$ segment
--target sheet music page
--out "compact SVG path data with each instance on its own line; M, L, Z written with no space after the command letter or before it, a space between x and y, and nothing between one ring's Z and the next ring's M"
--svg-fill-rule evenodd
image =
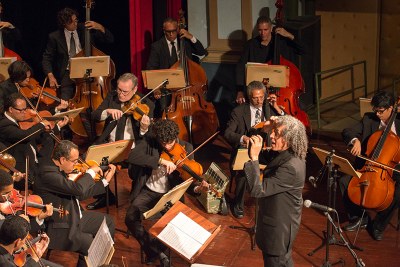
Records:
M88 251L87 261L89 265L94 267L104 264L107 259L109 254L112 249L114 242L112 239L109 229L104 218L104 219Z
M202 227L187 216L181 212L177 216L168 223L166 227L162 230L158 236L159 239L163 241L170 246L183 255L188 259L191 259L193 256L201 247L207 240L211 235L209 232Z

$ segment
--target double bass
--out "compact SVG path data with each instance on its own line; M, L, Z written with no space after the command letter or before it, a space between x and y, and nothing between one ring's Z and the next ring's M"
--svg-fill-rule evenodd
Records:
M163 114L163 118L167 118L174 121L178 124L180 131L178 137L193 144L199 144L205 141L210 136L217 131L219 124L215 109L212 103L206 102L205 97L208 87L208 81L204 69L198 64L188 58L185 47L185 38L180 38L180 47L179 60L170 68L180 68L184 70L185 83L188 89L172 92L172 100L167 112ZM180 28L184 28L185 22L182 11L181 10L179 24Z
M94 123L91 119L91 112L99 106L107 95L111 87L111 82L115 77L115 63L110 59L110 70L108 76L92 77L88 77L80 79L76 79L76 92L72 102L75 108L86 107L86 118L84 122L82 120L82 116L78 116L70 125L71 130L76 134L81 136L94 138L96 135L100 135L103 130L104 122L94 124ZM77 54L76 57L102 56L106 55L103 52L93 46L91 43L90 29L85 29L85 40L84 49ZM86 21L90 21L90 11L94 3L90 0L86 0Z
M307 113L300 108L299 101L299 96L305 92L305 86L304 81L299 70L294 63L284 58L280 53L280 47L279 43L280 35L277 33L275 33L274 56L271 62L267 64L280 65L286 66L289 70L289 86L285 88L275 88L277 91L277 103L284 108L284 111L288 114L299 119L303 123L306 128L308 133L311 133L311 125ZM275 4L277 10L275 19L276 23L276 27L282 27L284 18L283 13L283 0L277 0Z

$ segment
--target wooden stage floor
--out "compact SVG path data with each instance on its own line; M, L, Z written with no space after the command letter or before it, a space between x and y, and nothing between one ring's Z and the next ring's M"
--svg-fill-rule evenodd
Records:
M184 202L190 207L204 216L217 225L221 225L221 231L197 260L196 263L225 266L263 266L262 255L259 249L251 250L251 241L249 231L229 228L233 225L248 228L254 225L254 199L246 197L246 207L244 219L236 219L230 214L226 216L207 214L198 201L187 195ZM326 217L320 212L312 209L304 208L302 217L301 226L294 245L293 256L295 266L322 266L325 260L326 254L325 246L312 256L308 256L308 253L321 244L323 236L322 231L326 230ZM397 266L399 260L400 234L395 228L397 221L397 211L385 233L383 241L374 241L366 230L361 230L355 243L364 251L355 250L356 254L360 257L367 266ZM203 164L205 171L213 160L228 174L228 163L231 151L224 139L220 136L212 142L200 149L195 155L196 159ZM117 232L115 236L115 247L116 251L111 262L119 266L124 266L121 260L125 256L127 266L149 266L141 263L139 246L136 240L131 237L127 238L123 233ZM122 170L118 176L119 209L114 206L110 207L110 213L115 219L117 228L125 230L124 218L128 204L128 199L131 183L126 171ZM319 132L310 138L310 147L316 146L326 150L335 149L337 154L349 157L339 133ZM327 190L326 177L314 188L306 181L302 197L321 204L327 204ZM329 245L329 263L333 263L340 259L344 260L344 266L355 266L355 262L347 248L336 245ZM76 266L77 254L57 251L53 251L49 259L65 266ZM316 176L322 165L313 153L309 153L307 161L307 177L311 175ZM337 206L342 226L345 222L346 218L338 191L337 193ZM172 253L172 263L175 267L191 265ZM344 236L353 243L356 234L344 232ZM226 193L230 196L229 184ZM93 200L89 200L84 203L89 203ZM99 211L105 212L105 208Z

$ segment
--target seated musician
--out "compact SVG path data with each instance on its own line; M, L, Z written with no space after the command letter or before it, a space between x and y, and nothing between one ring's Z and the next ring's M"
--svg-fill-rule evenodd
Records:
M126 73L121 75L117 81L117 90L111 91L96 110L92 114L94 121L105 121L105 124L103 132L96 142L98 144L123 140L137 140L143 137L147 133L153 113L154 105L148 98L142 100L141 103L147 106L148 110L149 110L147 115L143 115L139 121L135 120L131 112L122 112L133 102L135 97L142 98L141 94L137 92L138 86L138 79L133 73ZM96 196L97 200L94 202L87 205L88 210L92 210L104 207L106 204L106 198L104 194L100 196ZM109 191L109 198L110 204L114 204L115 197L111 191Z
M178 125L174 121L168 120L158 120L153 125L150 132L145 138L138 141L129 156L128 161L131 165L129 170L129 174L134 183L133 190L130 197L132 201L127 211L125 222L129 230L137 240L146 254L147 262L149 263L159 258L162 266L170 266L169 261L164 252L162 244L154 238L151 238L142 225L142 214L152 208L162 196L172 188L183 181L178 172L175 172L177 166L172 162L161 158L162 151L169 151L173 149L175 144L181 144L189 154L192 150L192 146L187 142L177 139L179 131ZM208 190L208 183L204 181L201 183L197 183L191 185L188 190L192 194L200 193L200 190Z
M266 94L266 88L263 83L256 81L252 81L247 88L247 92L250 102L238 106L232 111L231 116L224 134L224 136L231 145L236 150L247 146L250 136L254 131L253 126L261 122L269 119L267 113L271 116L284 115L285 113L279 106L276 101L276 94L269 94L266 100L265 98ZM232 214L237 218L243 218L244 212L244 197L246 189L245 177L243 171L239 171L235 176L235 181L236 185L235 190L235 196L232 207ZM231 164L236 157L236 153L231 153Z
M350 153L355 156L360 155L364 155L367 148L367 143L370 136L375 132L379 130L384 130L393 111L395 101L392 94L384 91L378 91L372 99L371 104L373 112L369 112L365 113L361 121L352 127L343 130L342 135L345 143L352 146ZM390 206L386 209L377 213L374 219L369 225L369 232L375 240L382 240L384 231L389 223L394 211L398 208L398 204L400 195L400 176L397 172L393 172L392 179L396 182L395 186L394 199ZM339 184L343 197L343 202L349 217L349 224L343 228L347 231L354 231L359 228L367 228L369 217L366 213L362 218L363 212L363 208L351 202L347 194L347 190L351 177L346 175L340 179ZM397 135L400 133L400 117L397 116L390 130ZM364 165L364 160L357 158L355 162L355 169L361 169Z
M180 53L179 40L182 39L185 45L185 55L191 60L199 63L199 57L207 55L207 52L200 41L185 29L178 29L178 24L177 20L169 17L163 21L163 26L164 36L160 39L152 44L149 58L147 64L146 69L149 70L168 69L178 61L178 56ZM169 106L172 97L161 96L156 102L155 118L161 118L164 110ZM167 90L162 89L160 93L167 94ZM155 95L157 99L157 94L155 94ZM178 31L179 33L179 38L178 37Z
M113 238L115 226L113 219L109 215L96 212L83 210L80 206L79 201L84 200L96 194L100 194L105 192L105 188L113 177L116 167L110 163L108 170L104 174L99 166L92 166L75 181L68 179L75 166L79 161L79 155L78 146L67 140L63 140L54 147L53 154L49 162L41 164L40 169L40 179L37 180L37 185L35 193L42 197L44 203L52 203L57 207L62 206L70 215L61 217L55 214L47 221L48 226L47 233L51 239L56 241L50 243L49 248L53 249L78 252L80 254L77 266L86 266L84 255L88 255L88 250L97 232L105 218L108 227ZM104 179L94 180L96 174L103 175Z
M18 84L20 88L27 87L29 86L29 80L32 74L32 70L30 66L24 61L16 61L9 65L7 70L9 75L8 79L0 83L0 109L3 111L5 101L8 96L14 93L18 93L19 89L17 88L16 84ZM56 113L68 107L68 102L62 99L60 103L57 107L50 109L50 113ZM37 102L32 102L35 104Z
M52 126L49 121L45 120L27 129L22 129L19 124L21 122L25 120L28 110L25 98L20 93L14 93L8 97L5 103L5 112L0 118L0 142L1 142L8 147L12 146L7 152L11 154L17 162L15 168L20 171L25 170L25 156L29 156L30 172L29 178L32 183L37 173L37 165L41 157L48 158L51 154L54 143L53 139L44 130L50 130ZM57 133L60 128L66 125L69 121L66 116L62 121L58 121L54 129ZM13 147L12 145L25 138L27 138ZM42 145L40 151L37 145L39 141ZM20 185L16 184L17 189L21 189Z
M0 266L17 266L14 262L13 254L17 251L26 246L25 244L29 234L30 226L29 222L25 218L18 216L14 215L10 215L5 219L0 222ZM34 244L34 247L37 254L32 253L31 257L27 257L25 264L22 266L44 266L39 263L39 259L42 264L46 264L46 266L49 266L48 261L44 262L41 258L48 246L49 242L49 238L43 233L41 241Z

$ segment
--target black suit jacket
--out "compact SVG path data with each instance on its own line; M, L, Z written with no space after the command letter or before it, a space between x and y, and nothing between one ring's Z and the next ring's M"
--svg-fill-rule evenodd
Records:
M365 155L366 150L368 141L370 136L377 131L378 131L380 123L380 119L376 115L375 113L369 112L364 114L362 120L352 127L346 128L342 131L342 136L345 143L349 144L352 139L355 138L359 139L361 143L361 155ZM394 122L397 135L400 135L400 115L398 114ZM364 164L364 160L357 157L355 163L355 168L357 169L361 168Z
M59 168L51 161L41 165L40 170L40 179L36 182L35 193L41 196L45 203L52 203L54 207L62 207L69 212L69 215L61 217L55 212L52 217L47 218L47 233L51 241L48 248L54 249L71 251L75 251L79 249L81 241L87 236L81 232L79 225L80 217L77 200L84 200L94 195L105 193L104 184L100 181L96 182L89 174L85 174L76 181L69 180L64 173L60 172Z
M275 151L270 152L275 158L269 163L264 171L264 177L263 182L260 182L260 169L258 161L250 161L245 163L244 170L251 196L258 198L259 207L256 234L256 240L257 244L262 251L271 255L283 255L290 251L298 231L301 220L302 202L303 204L302 193L306 172L305 160L301 160L287 150L276 155Z
M44 74L53 73L55 77L59 83L69 74L66 70L69 62L69 53L67 43L64 32L64 29L58 30L49 34L47 46L42 59L42 66ZM92 44L99 42L107 43L111 43L114 41L114 37L110 31L106 29L104 35L102 32L95 30L91 30L91 40ZM84 36L85 28L83 24L78 24L77 32L83 50L84 48Z
M96 110L92 114L92 118L96 121L100 121L102 112L107 109L116 109L121 110L121 103L118 98L117 91L111 91ZM100 144L105 142L109 135L112 131L117 125L118 121L113 121L112 117L110 116L106 118L105 123L104 129L102 135L96 141L96 143ZM134 132L135 140L137 140L142 137L140 134L140 122L135 120L131 114L126 114L123 116L128 116L128 119L131 119L133 123L132 122ZM154 104L152 101L146 98L141 101L142 104L146 104L149 108L149 112L148 117L153 118ZM141 97L143 96L139 93L136 93Z
M151 49L150 55L147 63L146 70L164 69L168 69L176 62L172 62L171 57L166 38L164 36L159 40L152 44ZM185 38L184 40L185 44L186 55L192 60L196 61L192 54L200 56L206 55L207 53L200 41L198 39L195 44L189 40Z

